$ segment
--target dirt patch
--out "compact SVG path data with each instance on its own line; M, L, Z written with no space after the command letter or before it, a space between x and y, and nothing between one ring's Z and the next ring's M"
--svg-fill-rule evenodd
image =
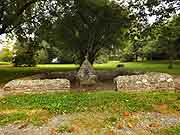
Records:
M162 128L166 128L180 124L180 118L178 114L164 114L153 112L147 112L131 113L128 115L118 114L114 114L103 112L84 112L82 113L76 113L72 114L60 115L54 117L48 121L48 123L40 127L29 125L24 126L23 127L24 123L19 124L15 124L2 127L0 127L0 135L55 135L71 135L69 134L78 135L109 135L111 132L111 135L130 135L128 134L137 135L145 134L148 135L154 135L153 133L158 130Z

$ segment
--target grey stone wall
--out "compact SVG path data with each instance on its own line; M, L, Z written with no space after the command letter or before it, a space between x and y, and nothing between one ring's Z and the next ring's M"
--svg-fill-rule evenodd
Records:
M40 80L13 80L9 82L5 85L3 89L4 89L4 91L18 90L29 91L36 90L36 91L40 90L38 91L49 90L66 90L70 89L70 81L66 79L46 79L42 80L38 79Z
M162 90L166 90L175 89L175 86L173 77L171 75L164 73L160 73L150 72L152 73L148 73L141 75L137 75L123 76L119 76L114 79L114 83L116 84L116 89L119 90L158 90L156 89Z

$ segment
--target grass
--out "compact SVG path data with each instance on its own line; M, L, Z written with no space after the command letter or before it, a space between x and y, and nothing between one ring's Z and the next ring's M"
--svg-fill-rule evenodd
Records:
M45 110L35 109L30 110L24 109L20 110L16 109L11 110L10 108L10 110L6 110L0 111L0 125L5 125L9 123L32 123L32 124L37 126L42 125L42 124L47 122L50 116L51 118L52 114L49 113L49 112Z
M15 112L17 113L6 114L2 115L1 113L0 116L0 125L5 125L3 124L10 123L16 121L21 121L26 119L27 117L26 113L20 112Z
M37 94L15 95L8 96L0 99L0 114L6 115L7 114L9 115L26 110L27 114L29 114L28 110L29 111L33 110L41 110L38 116L42 115L41 111L44 111L53 115L58 114L81 112L90 112L94 111L99 112L108 112L112 113L117 112L122 112L126 111L131 112L137 112L146 111L144 112L153 111L161 111L156 109L155 105L160 105L164 104L168 106L168 112L180 112L180 93L160 92L135 93L131 93L109 92L94 92L92 93L55 93ZM0 124L5 124L13 121L11 120L4 122L5 121L0 119ZM16 110L14 111L11 114L11 110ZM37 111L33 114L37 114ZM46 116L51 116L50 114Z
M1 62L0 60L0 65L9 65L11 63L7 62Z
M176 126L168 128L164 128L159 130L155 132L157 135L180 135L180 125L176 125Z
M71 65L57 65L51 64L53 65L39 65L36 67L13 67L10 65L0 65L0 84L3 84L9 81L9 80L13 80L14 79L23 77L32 75L40 73L49 72L55 72L59 71L62 72L76 70L77 66L73 65L69 64Z
M126 68L132 70L144 71L157 72L162 72L171 74L176 75L180 75L180 61L176 61L174 65L174 68L172 69L168 69L168 62L166 61L153 61L151 62L134 62L124 63Z

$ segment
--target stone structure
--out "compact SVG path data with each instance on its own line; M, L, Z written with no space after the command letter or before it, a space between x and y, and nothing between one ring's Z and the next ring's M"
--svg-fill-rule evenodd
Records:
M70 81L66 79L46 79L42 80L38 79L40 80L13 80L9 82L5 85L3 89L5 90L3 91L19 90L27 91L31 91L36 90L36 91L40 90L38 91L49 90L66 90L70 89Z
M171 75L164 73L158 73L150 72L152 73L148 73L141 75L137 75L123 76L119 76L114 79L114 81L116 85L117 90L166 90L175 89L175 86L173 78Z
M77 78L79 81L81 86L82 85L91 85L96 84L97 78L96 74L92 66L88 60L87 57L86 57L84 62L82 64L77 74Z

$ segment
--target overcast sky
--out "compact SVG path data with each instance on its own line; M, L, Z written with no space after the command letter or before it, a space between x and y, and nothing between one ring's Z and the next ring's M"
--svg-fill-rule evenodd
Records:
M1 36L0 34L0 52L2 50L3 46L5 46L9 48L10 49L12 49L13 44L15 43L15 39L13 40L9 40L11 39L6 38L6 34L2 34ZM1 44L5 41L5 43L8 42L8 45L4 44L5 45Z
M2 50L3 44L2 46L2 41L6 40L5 39L5 34L1 34L3 35L0 35L0 51Z

